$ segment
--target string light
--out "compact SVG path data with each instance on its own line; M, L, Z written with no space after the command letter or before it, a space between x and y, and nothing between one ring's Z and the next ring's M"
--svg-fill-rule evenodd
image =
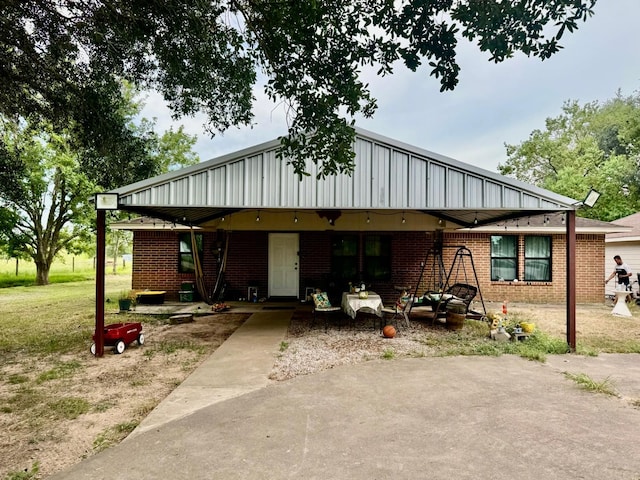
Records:
M404 224L406 223L406 220L404 215L404 211L403 211L401 223Z
M367 212L367 216L366 223L369 224L371 220L370 221L369 212Z
M221 218L221 222L224 222L225 220L225 216L222 216Z
M257 214L255 222L256 220L256 222L260 222L260 212L258 210Z
M298 221L297 212L294 212L294 223L298 223Z
M474 225L477 225L478 224L477 213L476 211L474 221Z

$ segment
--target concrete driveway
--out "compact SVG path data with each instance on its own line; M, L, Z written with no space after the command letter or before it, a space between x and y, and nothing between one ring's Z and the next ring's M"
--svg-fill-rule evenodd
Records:
M56 479L316 479L320 480L423 479L601 479L640 480L640 354L591 357L553 356L544 365L512 356L421 358L371 362L338 368L276 384L196 410L189 415L149 429L51 478ZM610 377L620 397L585 392L562 372L585 373L598 382Z

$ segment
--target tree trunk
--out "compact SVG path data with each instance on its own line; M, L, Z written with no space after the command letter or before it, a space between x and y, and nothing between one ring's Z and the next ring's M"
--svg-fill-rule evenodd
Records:
M36 262L36 285L49 285L49 278L50 264L43 262Z

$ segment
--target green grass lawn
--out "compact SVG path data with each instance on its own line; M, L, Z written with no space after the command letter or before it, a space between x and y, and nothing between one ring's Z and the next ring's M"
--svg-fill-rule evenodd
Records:
M49 279L51 284L94 280L96 274L95 261L93 257L67 255L54 261L50 270ZM0 288L35 285L36 267L32 261L11 259L1 259L0 264ZM121 258L116 264L115 273L112 259L108 259L106 266L106 275L131 275L131 262L123 262Z
M0 288L0 353L6 354L13 353L19 350L26 353L41 354L62 353L79 351L87 348L88 342L95 328L95 279L62 283L55 283L45 286L21 286L10 288ZM131 287L131 275L107 275L105 281L105 315L118 313L118 304L117 299L120 292Z

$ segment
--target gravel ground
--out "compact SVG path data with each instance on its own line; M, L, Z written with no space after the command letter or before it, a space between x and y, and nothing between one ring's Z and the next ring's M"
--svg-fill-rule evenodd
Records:
M412 328L400 328L395 339L384 338L378 328L373 327L373 317L359 315L355 325L346 325L350 322L332 323L326 331L323 325L311 325L312 316L309 310L298 309L294 314L288 333L270 376L271 380L286 380L299 375L306 375L343 365L384 358L388 359L409 356L415 357L454 354L461 343L491 343L488 325L483 322L468 320L462 331L449 331L440 324L432 326L430 321L412 321ZM632 304L630 308L634 316L629 318L622 318L611 315L611 306L604 304L585 304L576 306L576 321L578 345L584 345L589 349L592 341L597 345L616 345L623 341L640 342L640 308ZM552 337L566 339L566 305L511 304L509 308L509 315L520 319L535 322L537 329ZM486 313L500 313L502 304L486 303ZM476 305L474 311L482 311Z

